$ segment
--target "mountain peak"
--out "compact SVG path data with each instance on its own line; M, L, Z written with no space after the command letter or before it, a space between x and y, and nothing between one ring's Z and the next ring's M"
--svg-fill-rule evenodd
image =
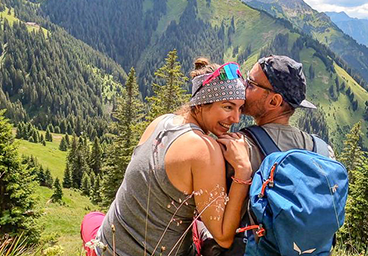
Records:
M349 21L353 19L354 18L352 18L345 13L346 12L340 11L342 12L325 12L325 14L326 14L330 17L332 21L336 22Z

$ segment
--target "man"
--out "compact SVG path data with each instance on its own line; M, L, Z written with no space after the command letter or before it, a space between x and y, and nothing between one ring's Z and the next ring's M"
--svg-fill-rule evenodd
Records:
M311 136L295 127L290 126L289 122L291 117L294 113L296 108L310 108L315 110L316 106L306 100L306 80L302 70L302 64L297 62L286 56L271 55L271 56L259 59L250 71L246 80L246 99L245 103L244 114L248 115L253 117L257 125L262 127L269 134L281 151L285 151L296 148L305 149L312 151L313 147L313 140ZM203 250L203 255L240 256L244 255L247 238L244 232L237 235L231 248L221 253L219 248L213 245L213 240L206 241ZM250 156L253 172L257 171L260 166L264 156L252 138L248 136L246 131L242 130L246 137L250 146ZM248 215L244 213L246 208L244 205L242 224L249 224ZM334 158L334 154L331 148L329 147L330 158Z

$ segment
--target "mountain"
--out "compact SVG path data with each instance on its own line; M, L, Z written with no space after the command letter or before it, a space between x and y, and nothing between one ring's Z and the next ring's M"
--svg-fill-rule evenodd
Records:
M328 47L351 68L348 73L353 76L358 83L367 89L368 87L368 48L365 46L358 43L353 39L338 28L325 13L320 13L313 9L302 0L243 0L247 4L255 8L265 11L275 17L285 19L291 22L294 27L311 36Z
M23 22L5 26L10 34L5 38L14 38L18 45L10 52L10 43L2 43L1 61L12 65L3 65L10 79L3 80L4 102L14 104L13 109L23 109L22 115L12 118L28 118L43 125L50 121L56 126L70 127L78 132L96 130L100 136L106 127L111 109L111 92L119 91L119 86L124 80L126 68L136 67L140 89L144 97L151 94L151 82L161 82L155 78L154 73L162 64L167 53L176 47L185 74L191 70L193 61L197 56L208 56L215 62L234 61L240 62L245 74L260 56L271 54L286 54L302 62L308 79L308 97L319 106L319 110L313 113L299 111L294 122L304 129L319 134L337 148L341 148L344 136L352 125L364 117L368 118L367 110L368 94L353 77L351 68L327 47L311 37L294 28L290 22L284 19L276 18L266 12L255 9L238 0L115 0L108 1L96 0L41 0L36 4L28 1L6 0L2 16L11 15L7 20L18 19ZM288 8L305 8L312 10L301 1L288 1ZM32 24L25 22L34 22L47 31L44 35L30 31ZM37 94L43 95L35 101L34 92L29 88L36 88ZM363 132L367 133L367 124L363 123ZM37 69L32 71L32 63L37 63ZM26 57L21 54L30 52L31 57ZM364 142L364 147L368 148L368 138ZM47 96L49 91L51 96L51 101ZM21 79L17 81L17 73Z
M368 19L362 19L352 18L348 16L345 12L325 12L330 18L343 32L347 34L353 38L359 43L368 46Z
M27 121L31 120L34 124L43 129L50 123L60 128L62 133L75 133L79 134L83 131L88 131L92 134L96 134L100 136L106 132L114 99L113 94L120 88L126 74L122 68L112 60L100 53L81 41L76 39L57 26L49 22L36 14L37 5L27 2L9 1L0 6L1 13L0 42L0 108L6 108L8 117L14 122Z
M215 62L238 61L246 71L259 57L271 53L289 55L303 63L309 80L308 94L311 99L320 105L320 110L309 118L310 122L299 122L302 127L319 132L337 146L341 146L342 139L349 127L363 117L368 96L367 92L352 77L352 69L328 48L312 38L295 30L290 22L279 18L275 18L266 12L257 10L237 0L115 0L111 1L91 0L46 0L41 5L42 14L52 22L62 27L76 37L108 55L120 64L126 69L133 65L136 69L142 95L150 95L150 84L155 79L153 74L162 63L168 51L176 48L185 73L190 71L194 58L198 56L208 56ZM345 52L345 57L352 60L359 69L368 67L368 58L355 58L355 54L365 56L359 49L355 48L354 41L342 33L329 19L325 14L319 23L321 32L332 28L339 33L339 37L328 34L329 47L335 46L335 39L353 47L349 54ZM284 8L288 8L288 13L293 16L295 22L302 9L306 17L320 15L300 0L294 1L282 1L286 4L277 13L282 13ZM308 25L302 26L313 31L317 24L313 18ZM274 1L264 1L265 5ZM306 112L299 115L305 117ZM366 133L366 125L363 125Z

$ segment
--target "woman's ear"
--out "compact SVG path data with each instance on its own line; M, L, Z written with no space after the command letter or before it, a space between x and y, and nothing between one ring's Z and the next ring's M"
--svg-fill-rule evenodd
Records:
M202 106L200 105L196 105L195 108L195 114L201 113L202 109Z

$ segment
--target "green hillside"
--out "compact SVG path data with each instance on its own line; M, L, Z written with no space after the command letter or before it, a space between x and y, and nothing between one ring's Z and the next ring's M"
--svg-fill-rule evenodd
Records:
M17 140L19 145L18 150L21 155L29 156L33 156L37 158L39 163L45 168L49 168L53 177L54 178L58 177L61 181L63 179L64 169L65 171L66 159L67 153L59 150L59 146L61 139L63 135L59 134L53 134L53 142L46 142L46 146L44 146L40 143L32 143L25 140Z
M353 74L358 83L368 89L368 47L359 44L335 25L325 13L320 13L314 10L303 1L299 0L287 1L289 0L242 0L255 8L266 11L275 17L285 19L289 21L298 29L318 40L322 44L327 46L349 66L351 75Z
M68 189L63 189L63 204L53 203L50 202L50 198L52 194L52 190L45 187L39 187L35 190L38 197L38 201L37 208L42 209L42 214L38 221L39 224L44 228L40 239L48 237L56 237L57 241L57 245L63 246L64 253L61 256L75 256L82 255L82 241L80 238L80 225L84 215L92 210L96 210L96 206L90 203L89 199L84 196L81 196L79 191L76 191Z
M219 0L191 0L187 1L179 0L168 0L164 1L142 0L135 1L131 0L115 0L115 4L142 14L142 17L127 17L123 15L116 17L116 9L102 1L94 0L88 6L84 1L72 0L47 0L41 7L44 12L50 19L93 47L103 51L125 67L135 66L137 70L140 89L144 96L151 93L150 85L154 78L153 73L161 65L168 51L177 48L179 59L186 73L191 70L194 58L200 56L210 57L214 62L235 61L240 62L245 74L261 55L274 54L284 54L303 62L309 85L308 92L309 98L315 103L320 105L320 111L327 121L320 126L326 126L329 140L337 149L341 148L344 135L355 122L362 118L365 110L365 103L368 99L367 93L360 90L359 86L347 71L345 64L332 52L322 44L306 35L302 35L292 27L290 23L282 19L276 19L267 13L250 7L238 0L223 1ZM123 48L120 41L107 36L111 33L123 33L128 39L145 41L143 49L131 58L130 46ZM117 28L113 23L106 32L104 24L102 13L109 13L120 24L126 24L125 28ZM336 76L340 85L343 81L346 86L345 90L337 89L335 84ZM139 40L131 31L133 27L141 32ZM114 52L106 51L107 43L119 50ZM348 86L354 94L350 100L346 92ZM83 15L74 15L79 8L84 10ZM101 20L102 24L96 24L91 17ZM121 56L125 56L129 51L129 58L122 61ZM364 139L364 146L368 148L368 140ZM367 128L364 123L362 131L367 132ZM104 11L96 13L97 7ZM336 95L332 95L329 90L334 90ZM312 20L316 26L320 22ZM309 75L310 68L314 73ZM64 9L60 12L61 4ZM138 48L143 47L139 43Z
M1 13L0 11L0 17L1 17L8 20L10 25L12 26L14 22L18 22L22 21L20 20L16 17L15 16L14 9L10 9L6 7L5 8ZM26 25L29 32L36 32L40 30L41 29L45 36L46 38L49 31L46 29L38 25L37 23L27 22Z
M80 192L72 189L63 189L63 195L62 204L56 203L52 203L50 199L53 192L51 188L37 186L36 190L37 202L36 209L40 209L42 213L38 221L39 224L42 228L41 239L46 239L51 237L56 238L56 244L62 246L64 250L63 256L77 256L81 254L82 243L80 237L80 225L84 215L93 210L97 210L97 207L90 202L89 198L81 195ZM57 177L62 181L66 163L66 157L67 153L59 150L58 148L62 135L60 134L53 134L53 142L47 142L45 147L39 143L33 143L23 140L17 140L19 153L26 156L33 156L37 158L38 163L45 168L49 168L54 179Z
M37 5L32 5L27 2L7 1L6 7L2 6L0 25L0 60L1 64L0 73L0 108L7 108L6 115L15 123L32 120L33 124L40 126L44 128L50 123L61 128L61 132L80 135L83 130L92 130L90 134L97 134L101 137L107 130L108 124L115 99L115 95L119 93L126 76L125 71L116 63L84 43L74 38L64 31L36 14Z

